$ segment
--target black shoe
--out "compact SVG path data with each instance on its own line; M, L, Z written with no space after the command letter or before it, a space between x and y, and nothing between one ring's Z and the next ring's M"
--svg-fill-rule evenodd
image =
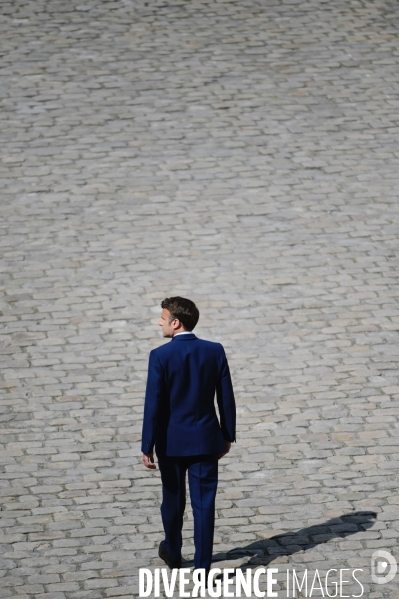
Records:
M159 546L159 551L158 553L160 558L172 569L181 567L181 559L175 559L171 558L166 548L166 544L165 541L162 541Z
M212 587L215 587L216 585L216 580L220 580L220 573L212 578ZM206 588L208 585L208 578L210 571L210 569L207 569L206 572Z
M210 569L205 569L205 584L206 588L208 584L208 578L210 571ZM212 586L215 586L215 577L213 577L212 580ZM203 568L195 568L193 572L193 573L197 570L203 570ZM218 577L219 576L216 576L216 580Z

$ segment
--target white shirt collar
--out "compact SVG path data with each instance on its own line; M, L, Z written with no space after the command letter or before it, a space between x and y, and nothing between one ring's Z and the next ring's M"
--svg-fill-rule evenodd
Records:
M178 336L179 335L192 334L192 331L183 331L185 332L181 332L174 335L174 337Z

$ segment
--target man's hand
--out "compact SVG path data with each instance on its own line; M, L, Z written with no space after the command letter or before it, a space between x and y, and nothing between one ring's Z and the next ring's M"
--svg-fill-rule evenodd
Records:
M225 441L226 445L226 451L223 453L219 454L218 460L219 459L220 459L226 455L228 453L229 453L231 446L231 442Z
M146 468L151 469L156 469L156 465L154 461L154 453L152 452L148 454L142 454L142 460Z

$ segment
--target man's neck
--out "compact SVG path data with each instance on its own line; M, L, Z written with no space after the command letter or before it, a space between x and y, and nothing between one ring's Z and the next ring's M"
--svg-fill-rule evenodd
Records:
M187 334L191 334L191 331L181 330L183 331L180 331L174 334L174 337L178 335Z

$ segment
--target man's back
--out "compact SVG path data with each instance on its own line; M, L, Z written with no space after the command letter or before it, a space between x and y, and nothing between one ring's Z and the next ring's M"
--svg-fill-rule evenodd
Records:
M215 502L218 480L218 461L231 450L231 442L235 440L235 403L229 369L223 347L219 344L198 339L192 332L199 320L199 310L191 300L178 296L164 299L159 324L162 328L163 336L173 340L150 353L144 412L142 441L143 463L149 469L156 469L153 451L155 443L162 482L162 499L161 512L165 538L159 545L159 555L170 568L178 568L181 564L182 535L183 519L186 502L186 474L188 476L194 521L195 568L209 570L212 558L215 514ZM220 415L220 425L215 410L215 391Z
M235 441L235 404L229 369L223 347L219 344L199 339L191 332L174 336L171 342L152 351L150 355L143 427L143 440L142 449L144 453L148 452L155 441L157 454L181 456L221 453L225 450L225 441ZM216 413L214 400L216 392L220 416L220 426Z

